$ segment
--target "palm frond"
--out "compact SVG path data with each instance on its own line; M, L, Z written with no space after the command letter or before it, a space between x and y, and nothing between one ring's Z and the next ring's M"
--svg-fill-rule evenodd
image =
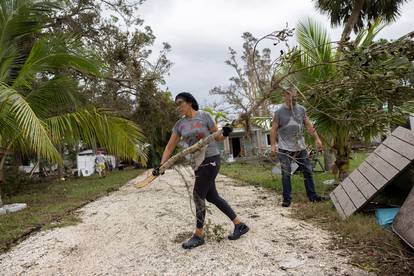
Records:
M46 118L58 114L64 110L76 110L82 103L82 95L79 94L79 89L77 81L67 77L56 77L45 82L26 96L26 100L37 115L42 118Z
M95 75L99 75L99 70L96 62L82 55L79 55L75 53L70 53L66 47L62 47L62 41L55 38L47 37L36 40L33 46L30 53L16 78L13 83L12 87L23 87L30 88L35 74L39 72L55 72L60 69L67 68L73 68L82 72Z
M3 83L0 83L0 102L4 109L8 110L7 116L10 116L9 121L13 120L15 123L15 132L22 136L30 145L32 150L39 153L43 157L52 161L60 161L61 159L59 154L49 137L47 132L41 120L36 115L22 96L15 90ZM10 137L10 133L3 133L4 129L1 129L2 137L6 136ZM11 137L12 140L18 137Z
M377 18L371 26L360 31L358 33L355 39L354 44L358 47L366 47L370 45L373 41L376 36L382 29L388 25L387 21L386 23L382 18Z
M305 69L310 66L310 68L302 71L295 76L303 85L312 83L319 80L327 78L333 73L335 69L334 65L328 64L334 60L334 57L331 42L326 30L322 25L310 19L308 19L304 22L299 22L296 31L297 39L299 44L300 56L295 67Z
M51 134L52 139L57 143L63 140L75 143L79 141L89 145L95 149L98 145L105 148L108 152L122 158L132 159L138 161L143 162L147 160L147 154L144 150L144 135L137 125L131 121L115 116L111 112L93 107L91 107L78 110L78 111L64 114L46 119L45 121Z

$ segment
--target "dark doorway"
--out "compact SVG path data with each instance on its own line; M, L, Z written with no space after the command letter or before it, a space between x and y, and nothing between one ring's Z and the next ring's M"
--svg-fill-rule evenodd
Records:
M233 138L231 139L232 141L233 157L238 157L240 153L241 149L240 142L240 138Z

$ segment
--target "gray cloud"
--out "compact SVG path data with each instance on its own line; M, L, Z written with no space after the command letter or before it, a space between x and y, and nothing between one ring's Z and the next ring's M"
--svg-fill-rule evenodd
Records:
M203 103L210 103L213 98L207 94L214 86L225 86L234 72L223 62L228 56L228 46L240 51L242 42L241 36L243 32L248 31L258 38L277 29L282 29L287 21L292 28L301 20L311 17L327 26L332 40L338 40L341 33L341 28L331 28L328 17L317 12L311 0L292 0L286 1L264 0L173 0L147 0L141 7L139 14L152 29L157 37L155 48L160 49L163 41L170 43L172 48L169 58L175 63L167 79L167 85L174 95L182 91L190 91ZM414 4L412 0L403 6L401 17L394 23L389 25L378 36L382 38L394 39L413 30L414 22Z

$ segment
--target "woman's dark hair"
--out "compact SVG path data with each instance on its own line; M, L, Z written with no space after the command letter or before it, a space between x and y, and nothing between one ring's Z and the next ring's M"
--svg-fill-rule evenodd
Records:
M178 99L182 99L186 102L190 103L192 107L195 111L197 111L199 110L199 106L198 103L192 94L187 92L180 92L175 98L175 102Z

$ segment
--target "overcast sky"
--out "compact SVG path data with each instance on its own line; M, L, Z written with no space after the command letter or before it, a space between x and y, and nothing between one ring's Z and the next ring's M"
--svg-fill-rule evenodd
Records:
M140 17L145 20L144 24L152 28L157 39L154 50L159 50L163 42L167 42L172 46L172 50L168 57L174 64L169 75L166 79L168 87L174 96L180 92L185 91L191 92L199 101L201 105L209 104L213 100L208 91L216 86L226 86L233 72L224 62L228 57L228 46L240 51L242 43L241 36L243 32L249 31L256 37L260 37L273 31L283 29L286 23L293 27L301 20L311 17L326 25L328 29L332 40L339 40L342 28L331 28L328 17L317 12L311 0L208 0L146 0L139 10ZM378 38L394 39L414 30L414 1L410 1L402 7L402 13L396 22L389 25L379 34Z

